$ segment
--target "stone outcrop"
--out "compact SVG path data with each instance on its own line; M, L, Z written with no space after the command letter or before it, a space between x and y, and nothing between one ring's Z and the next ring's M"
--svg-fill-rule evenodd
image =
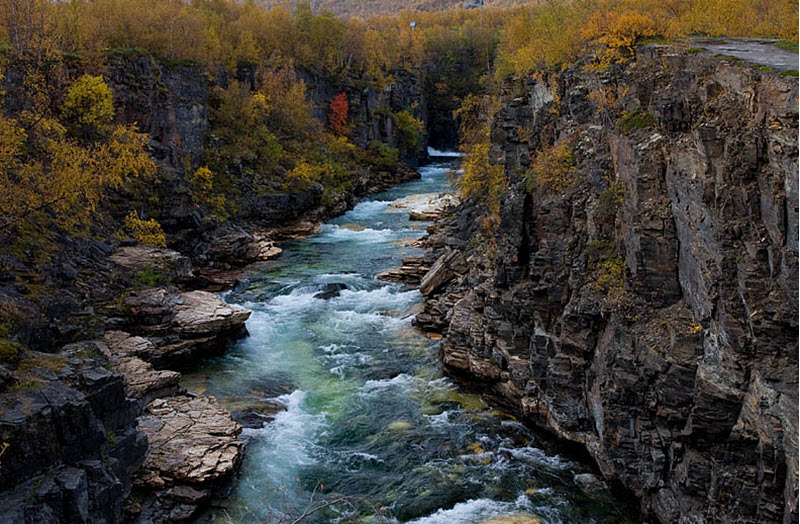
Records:
M144 288L131 293L116 304L108 305L108 312L114 315L109 324L114 328L108 336L114 338L118 351L145 359L158 368L189 365L194 358L224 349L230 341L240 338L246 334L245 322L251 314L248 310L227 304L216 295L205 291L195 291L181 292L174 287ZM128 336L128 332L139 336L120 341L115 338ZM113 331L124 330L122 335Z
M425 278L430 298L415 322L425 330L445 333L441 354L446 370L454 377L478 387L533 424L586 448L608 479L616 479L640 499L644 513L660 523L716 522L797 523L798 267L798 81L708 55L692 55L671 47L649 46L631 63L595 75L578 66L556 77L548 73L503 84L501 109L492 128L491 161L504 166L512 184L503 197L499 227L491 234L479 229L481 208L467 201L453 217L440 221L428 236L429 254L440 260ZM576 164L564 191L555 191L542 182L526 187L521 178L534 158L555 143L568 145Z
M237 438L242 428L231 419L230 414L220 407L214 398L206 396L192 397L184 395L155 400L147 408L145 414L138 419L138 428L147 436L149 448L141 469L137 472L134 482L134 492L128 506L129 515L142 522L183 522L189 520L196 512L199 506L208 500L222 483L230 478L241 457L242 442Z
M226 304L216 295L202 291L190 291L181 293L179 302L175 308L171 323L172 329L179 334L189 337L222 334L241 329L251 312L243 308Z
M402 260L402 266L396 269L390 269L382 272L377 275L377 279L385 281L391 281L414 286L418 286L421 282L423 278L429 271L431 267L431 262L428 257L404 257Z
M167 370L155 370L149 360L158 361L160 355L158 350L153 343L142 337L132 336L127 333L119 331L110 331L105 334L101 349L108 358L116 372L120 373L125 379L126 392L129 397L139 401L140 411L154 399L175 395L184 392L183 388L179 384L181 376L179 372Z
M111 262L124 268L135 275L140 275L144 272L150 272L156 277L168 282L179 281L184 281L192 277L192 264L190 259L172 250L144 245L136 245L134 246L123 246L116 249L109 258Z
M449 194L441 194L433 193L431 194L425 194L411 195L394 201L389 204L389 209L403 210L407 210L409 215L409 219L415 221L434 221L439 219L446 213L453 210L461 201L457 196Z

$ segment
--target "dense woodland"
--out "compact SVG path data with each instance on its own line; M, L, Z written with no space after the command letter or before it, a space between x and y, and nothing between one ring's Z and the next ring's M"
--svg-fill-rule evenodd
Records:
M200 162L186 162L182 179L198 207L224 220L237 213L236 178L245 170L259 193L301 190L319 182L332 191L344 189L355 166L387 167L418 147L423 124L404 110L391 116L401 137L396 149L377 143L365 151L350 142L347 100L332 100L327 127L314 118L298 68L330 79L342 85L384 87L402 70L424 81L428 108L428 129L434 146L454 145L457 138L447 127L455 115L462 123L461 147L470 154L461 183L466 194L486 199L493 208L503 186L502 173L488 164L488 125L493 107L489 95L504 76L548 68L555 71L592 51L587 66L599 71L630 59L643 39L673 39L695 34L773 37L797 44L797 3L792 0L561 0L510 8L456 9L439 12L402 11L389 17L339 18L322 4L277 5L270 8L226 0L109 0L54 2L43 0L2 0L0 11L0 65L4 74L0 123L0 233L5 238L31 238L30 232L89 232L107 196L127 186L160 177L161 167L148 156L147 138L133 125L121 126L115 114L114 95L102 76L108 63L118 56L147 55L172 67L191 65L213 75L229 70L235 80L212 90L212 147L208 147ZM116 211L132 227L158 229L144 207L131 216L129 208ZM363 2L363 14L355 1L352 8L339 6L339 12L368 15L378 8L392 12L392 3ZM234 77L243 67L255 72L256 83L239 83ZM246 167L235 175L229 167L234 164ZM446 7L434 2L419 8Z

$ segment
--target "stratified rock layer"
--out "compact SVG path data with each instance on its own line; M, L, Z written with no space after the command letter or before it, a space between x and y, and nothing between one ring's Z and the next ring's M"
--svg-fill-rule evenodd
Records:
M129 512L135 512L137 520L141 522L178 522L190 519L201 505L213 495L213 490L230 477L241 457L241 442L237 437L242 428L231 419L230 414L218 405L213 397L176 396L156 400L147 407L145 414L138 419L138 428L147 436L149 447L142 467L137 473L134 481L135 489L128 508Z
M642 500L643 510L661 523L718 522L760 523L797 522L798 268L798 81L710 56L689 55L668 47L647 47L629 66L595 74L578 67L555 77L546 73L504 86L502 108L492 128L492 161L505 166L512 185L503 198L500 227L492 234L479 232L481 210L471 203L463 204L453 219L441 222L429 237L430 253L439 260L423 281L430 300L416 321L423 329L447 333L441 348L445 368L455 377L478 386L532 423L584 446L597 461L605 477L617 479ZM577 162L572 187L561 193L541 183L529 192L520 178L535 157L554 143L568 144Z

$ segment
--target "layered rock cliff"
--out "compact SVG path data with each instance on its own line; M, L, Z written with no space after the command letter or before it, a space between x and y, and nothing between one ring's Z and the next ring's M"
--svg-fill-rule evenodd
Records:
M422 292L430 297L416 323L428 331L445 333L440 355L449 374L483 390L533 424L586 448L607 478L616 479L642 501L643 511L660 522L797 522L798 468L798 143L797 80L758 67L695 51L652 45L641 49L635 62L594 73L582 63L560 74L545 72L503 84L501 109L493 123L491 161L504 166L511 185L503 197L499 227L488 233L480 227L484 210L470 201L429 232L429 259L439 258L423 281ZM550 176L536 163L557 148L570 152L566 168ZM547 176L567 177L557 184Z

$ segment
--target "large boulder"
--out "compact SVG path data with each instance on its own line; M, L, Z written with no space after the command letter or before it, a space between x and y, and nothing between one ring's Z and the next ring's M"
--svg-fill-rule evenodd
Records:
M178 334L192 336L205 336L226 333L241 328L252 312L243 308L226 304L217 295L203 291L192 291L181 294L172 319L171 325Z

